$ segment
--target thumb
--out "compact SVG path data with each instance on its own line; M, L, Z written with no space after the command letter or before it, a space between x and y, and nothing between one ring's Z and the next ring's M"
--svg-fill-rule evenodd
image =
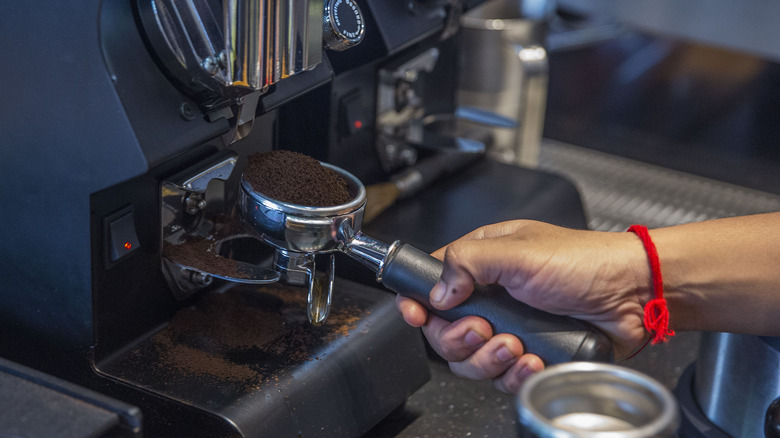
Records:
M443 259L443 271L440 279L432 289L430 295L430 300L433 307L443 310L452 308L464 302L473 293L475 283L484 284L501 283L502 274L512 271L511 267L507 266L506 249L501 239L485 239L483 240L474 240L456 241L446 247Z

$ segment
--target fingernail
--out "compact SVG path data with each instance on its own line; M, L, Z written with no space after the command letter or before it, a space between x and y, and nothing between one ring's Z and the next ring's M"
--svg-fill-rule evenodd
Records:
M536 372L534 369L528 366L524 366L520 371L520 377L524 379L528 377L529 377Z
M475 347L484 343L487 340L473 330L467 332L464 338L464 342L469 346Z
M508 362L512 360L516 359L516 357L507 347L503 346L496 352L496 356L500 362Z
M438 281L431 290L430 294L430 298L431 302L436 303L440 303L444 298L446 290L446 285L442 281Z

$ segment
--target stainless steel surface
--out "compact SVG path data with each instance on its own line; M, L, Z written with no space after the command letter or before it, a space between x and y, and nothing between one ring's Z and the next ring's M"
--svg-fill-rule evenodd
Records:
M324 272L317 272L316 258L314 253L300 253L278 248L274 254L272 264L279 280L285 284L307 288L307 317L312 325L320 325L327 319L332 301L333 286L335 279L335 258L331 255Z
M366 191L364 186L355 176L335 166L325 163L320 163L325 167L333 170L346 180L349 192L354 197L351 201L341 205L329 207L315 207L292 204L270 198L254 190L248 182L242 178L239 202L243 218L251 230L257 233L258 237L275 246L292 252L307 253L335 251L341 243L338 239L337 230L345 223L349 224L351 229L358 230L362 227L362 214L366 199Z
M422 120L425 115L425 111L423 99L416 90L415 86L423 73L430 73L435 67L441 53L436 46L393 68L384 68L379 70L379 82L377 92L376 114L377 120L377 134L376 147L382 167L387 172L393 172L401 168L415 163L418 151L408 143L420 144L422 136Z
M657 381L646 375L627 368L609 364L573 362L551 367L530 377L523 386L517 398L517 403L522 431L538 438L553 437L557 438L616 437L632 438L647 437L673 437L680 419L676 401L670 391Z
M322 38L323 0L274 0L272 4L272 15L275 21L271 31L270 42L274 50L272 64L272 82L276 82L293 75L311 69L322 61Z
M377 128L378 134L376 145L382 167L389 173L396 173L405 168L416 163L418 149L457 149L467 151L484 151L487 143L492 142L492 134L486 127L496 127L510 130L517 127L516 119L473 107L458 107L451 113L428 113L424 99L426 84L424 79L436 68L440 53L439 48L433 47L398 65L392 65L379 71L379 81L377 97Z
M539 168L562 174L570 178L580 190L589 220L589 228L602 231L625 231L631 224L641 223L653 228L724 217L780 211L780 196L629 159L546 139L543 144Z
M459 105L478 107L518 121L516 129L493 129L495 143L490 154L502 161L532 166L537 165L546 107L548 72L548 61L544 43L549 15L554 2L513 2L502 0L493 0L469 11L461 17L462 70L458 94ZM539 4L542 10L530 15L523 7L531 3Z
M375 239L360 232L355 233L351 228L344 226L339 232L343 239L346 243L343 248L344 252L368 268L377 273L377 280L381 282L381 273L386 258L393 253L394 248L397 246L397 242L390 245L386 243Z
M764 417L767 409L774 399L780 396L780 351L772 347L760 337L727 333L704 333L702 338L698 361L695 370L693 391L701 409L714 424L733 437L756 438L764 438Z
M163 258L163 263L172 265L170 267L166 266L165 272L175 272L175 268L181 270L182 278L186 278L195 283L199 283L203 285L211 284L210 277L213 277L236 283L255 284L265 284L277 282L279 279L279 274L275 271L248 263L235 260L233 261L244 276L235 276L211 272L196 267L188 266Z
M315 266L317 254L337 251L347 244L345 238L351 239L355 238L353 230L360 230L366 199L366 190L362 183L350 173L326 163L320 164L334 171L347 181L348 189L353 198L349 203L331 207L314 207L292 204L272 199L257 191L242 177L239 201L241 215L250 230L258 237L275 248L274 267L280 271L282 280L290 284L308 286L308 297L307 316L312 324L321 325L330 313L335 275L335 257L331 253L325 275L318 273ZM365 255L370 257L373 253L367 250Z
M479 124L485 126L501 128L517 128L519 124L517 120L512 118L506 117L496 113L472 107L464 106L459 106L456 110L455 115L456 119Z
M211 200L220 205L222 193L213 190L207 198L207 192L211 183L219 181L223 184L230 177L237 161L237 153L230 151L225 151L211 159L186 169L164 181L160 184L160 213L161 217L160 248L167 244L183 244L190 236L213 237L218 225L212 220L206 220L206 211ZM176 298L183 299L210 285L213 274L194 267L182 265L161 256L161 269ZM265 271L258 267L245 267L257 283L272 282L273 273ZM224 279L236 280L231 277L217 276Z
M151 0L151 7L158 26L164 37L169 49L181 66L192 71L196 74L201 69L221 82L226 83L226 78L221 74L218 62L223 49L220 25L206 0L195 0L183 2L164 0Z
M268 16L270 0L225 0L223 4L224 22L224 32L225 60L224 65L227 84L257 90L261 90L269 84L268 61L271 55L268 51L266 38L271 22Z
M211 120L234 117L230 107L238 106L239 115L233 141L244 138L251 129L259 95L266 92L270 85L288 77L314 68L322 62L323 0L226 0L222 3L221 20L214 9L216 3L205 0L178 1L174 0L150 0L140 3L140 14L153 48L166 68L198 103Z
M392 254L397 244L388 244L363 234L360 230L366 202L366 191L364 186L355 176L344 170L326 163L320 163L326 167L332 169L347 181L350 193L354 194L353 200L345 204L332 207L313 207L296 205L274 200L252 189L251 185L242 178L240 200L240 209L243 219L253 233L262 240L277 249L274 265L283 271L295 272L304 269L313 272L314 255L320 253L332 253L340 250L376 273L380 280L383 266L388 256Z
M329 315L332 302L335 277L335 256L330 254L328 263L325 274L319 274L316 270L312 270L311 275L315 276L311 282L307 297L307 314L309 322L316 326L322 325Z

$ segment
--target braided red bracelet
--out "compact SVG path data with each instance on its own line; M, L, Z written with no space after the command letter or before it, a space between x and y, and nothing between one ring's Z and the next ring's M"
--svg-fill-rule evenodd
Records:
M670 336L674 336L675 332L669 329L669 315L667 303L663 296L663 282L658 253L656 248L650 237L647 227L640 225L633 225L626 230L634 233L641 239L648 257L652 274L653 286L655 298L649 301L644 308L644 326L649 332L653 333L652 344L656 344L662 342L666 342Z

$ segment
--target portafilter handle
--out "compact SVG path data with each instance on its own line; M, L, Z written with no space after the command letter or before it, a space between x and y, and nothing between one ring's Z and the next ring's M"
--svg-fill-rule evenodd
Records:
M491 324L495 333L510 333L521 339L527 352L536 354L548 365L573 361L591 361L612 362L613 350L611 341L605 334L589 323L566 316L557 315L542 311L516 300L502 287L495 285L477 285L475 291L465 302L450 310L435 309L430 305L429 292L438 281L443 271L443 262L412 246L397 241L390 245L367 236L361 232L351 235L347 229L342 235L346 239L342 251L377 273L377 280L389 289L403 296L411 298L425 306L430 312L449 321L453 321L469 315L481 316Z

